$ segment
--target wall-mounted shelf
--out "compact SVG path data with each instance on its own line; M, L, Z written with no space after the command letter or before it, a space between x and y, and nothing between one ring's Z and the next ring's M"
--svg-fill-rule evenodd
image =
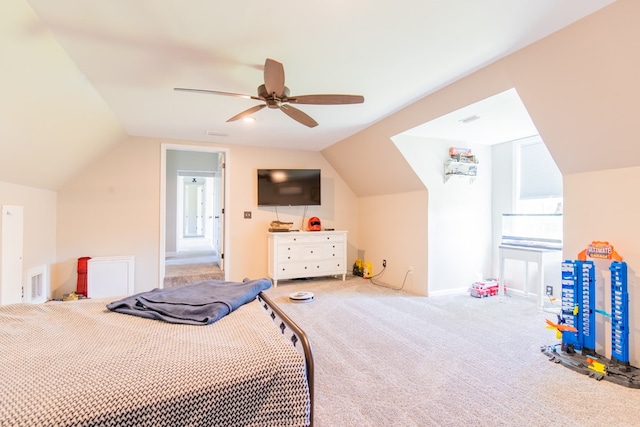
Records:
M453 177L457 179L461 178L465 178L469 179L470 184L474 182L477 176L477 172L478 162L471 162L451 160L447 160L444 165L444 182L446 182Z

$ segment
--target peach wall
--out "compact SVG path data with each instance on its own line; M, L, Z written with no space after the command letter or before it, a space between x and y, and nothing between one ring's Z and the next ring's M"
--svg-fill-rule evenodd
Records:
M382 126L375 125L342 142L333 145L322 151L323 155L345 180L359 197L376 195L391 194L401 192L424 190L424 186L411 168L407 167L403 156L391 141L391 137L395 135L392 130Z
M85 256L135 256L135 281L136 291L150 289L158 286L160 163L159 141L142 138L127 138L119 145L73 179L58 192L57 262L56 266L57 278L55 285L58 294L75 290L77 279L77 258Z
M427 295L427 222L425 218L429 193L423 191L400 193L389 195L361 197L359 201L359 213L358 226L359 230L358 249L361 258L372 263L374 276L382 272L382 260L387 259L387 267L382 275L373 279L377 283L396 289L402 288L408 292L419 295ZM413 273L407 274L409 267L413 267ZM413 237L407 239L407 234Z
M634 53L640 49L640 28L637 24L637 18L640 14L640 2L632 0L620 0L615 3L537 43L512 55L496 65L507 69L518 92L558 166L563 174L618 168L640 165L640 146L636 143L637 103L640 96L640 56Z
M163 142L189 145L184 141L165 141L160 139L131 137L84 171L58 192L58 231L57 278L56 289L58 294L74 290L77 282L76 267L77 258L83 256L102 256L135 255L135 291L139 292L159 286L161 146ZM257 208L256 203L256 169L273 167L292 168L322 168L323 206L309 208L307 216L320 216L325 227L348 230L351 262L355 259L354 247L358 237L356 224L358 208L355 196L320 153L315 152L234 146L230 148L227 160L227 177L230 188L230 206L227 206L226 219L229 223L229 251L224 255L228 262L230 280L241 280L246 277L264 277L267 272L266 232L270 222L277 218L273 208ZM279 219L299 224L302 219L303 207L279 208ZM248 221L243 218L243 211L252 211L254 217Z
M27 1L2 1L0 17L0 50L2 57L0 88L0 121L0 181L18 183L36 188L56 190L73 177L85 166L116 145L125 135L124 129L102 97L45 26Z
M565 217L564 228L565 243L563 252L565 259L573 259L593 240L608 241L623 258L627 264L628 272L630 322L630 349L632 366L640 366L640 244L640 229L638 225L640 213L640 202L637 196L636 183L640 182L640 167L633 167L565 175L564 213ZM597 308L610 312L610 303L609 290L610 282L609 261L599 261L595 262L597 267L596 282L597 292L596 301ZM604 347L610 357L609 347L605 344L610 342L609 320L602 316L597 316L597 340L600 347Z
M355 261L354 249L358 240L357 216L358 210L357 198L342 179L325 159L317 152L260 148L244 146L235 146L230 148L231 188L231 198L227 218L231 221L232 255L232 275L234 279L240 280L246 277L266 276L267 260L266 235L270 222L277 219L281 221L294 222L293 228L303 228L307 225L302 223L304 207L279 207L276 212L275 207L256 207L257 192L256 170L260 168L320 168L322 175L322 206L310 206L306 212L305 219L315 215L321 219L323 227L348 231L348 266ZM252 219L248 220L243 218L244 211L252 211Z

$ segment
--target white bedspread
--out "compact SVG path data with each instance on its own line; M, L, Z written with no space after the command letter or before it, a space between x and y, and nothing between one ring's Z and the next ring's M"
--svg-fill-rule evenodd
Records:
M51 302L39 305L13 305L0 307L0 426L295 426L308 424L309 398L303 358L285 339L256 301L247 304L212 325L206 326L178 325L111 312L105 308L106 300L81 300L69 302Z

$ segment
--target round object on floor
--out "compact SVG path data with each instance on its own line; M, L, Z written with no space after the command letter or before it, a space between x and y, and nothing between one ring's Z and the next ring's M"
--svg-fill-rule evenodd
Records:
M289 299L294 302L309 302L313 301L315 295L311 292L296 292L289 295Z

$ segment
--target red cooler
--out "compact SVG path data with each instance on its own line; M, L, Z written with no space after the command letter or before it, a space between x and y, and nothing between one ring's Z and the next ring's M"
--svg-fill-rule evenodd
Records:
M87 277L88 261L92 257L80 257L78 260L77 274L78 273L76 294L77 293L87 297Z

